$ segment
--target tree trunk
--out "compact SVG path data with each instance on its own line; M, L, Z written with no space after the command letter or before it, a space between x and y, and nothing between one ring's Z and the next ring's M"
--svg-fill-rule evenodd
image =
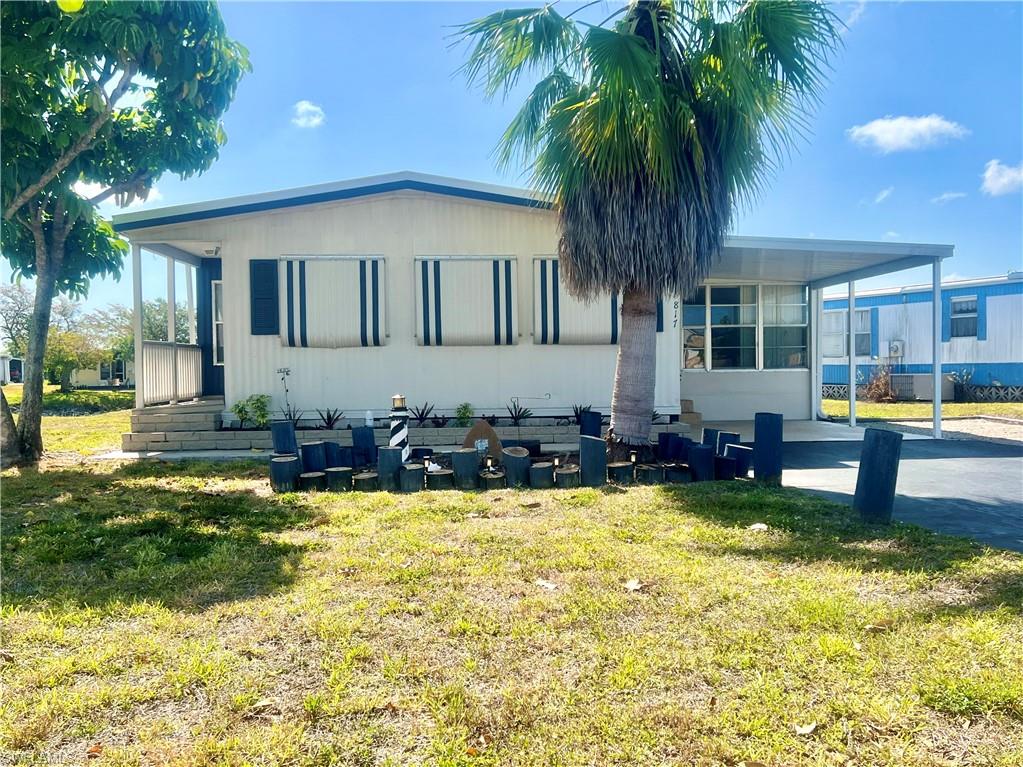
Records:
M17 428L6 397L0 388L0 467L7 467L19 462L23 459L20 439L18 435Z
M638 290L628 290L623 294L621 326L611 412L610 431L616 441L629 445L648 446L653 411L656 365L656 295Z
M57 278L62 268L66 236L69 228L64 215L63 206L58 203L50 225L51 236L48 241L43 227L41 210L38 206L33 213L31 226L35 242L36 260L36 290L32 316L30 322L24 378L23 397L18 420L18 430L23 458L37 461L43 453L41 430L45 351Z
M71 376L72 378L73 369L69 367L61 370L60 373L60 391L63 393L68 393L72 391Z

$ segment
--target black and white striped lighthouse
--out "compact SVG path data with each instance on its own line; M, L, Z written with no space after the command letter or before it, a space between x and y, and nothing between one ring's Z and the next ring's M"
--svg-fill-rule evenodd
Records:
M409 416L406 406L406 399L403 395L397 394L392 397L392 410L390 414L390 428L389 447L401 447L401 462L407 461L410 456L410 450L408 436L408 424Z

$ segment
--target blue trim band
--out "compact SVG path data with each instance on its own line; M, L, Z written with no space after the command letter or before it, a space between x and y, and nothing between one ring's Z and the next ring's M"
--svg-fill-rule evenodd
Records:
M870 308L870 355L876 359L879 355L879 310L877 306Z
M441 316L442 312L441 301L440 278L440 260L434 260L434 312L436 345L442 345L442 327Z
M306 295L306 265L305 261L299 261L299 313L300 343L302 347L308 347L307 334L307 319L306 308L307 304Z
M559 300L559 283L558 260L552 260L552 293L553 315L553 344L560 344L560 323Z
M511 273L511 260L505 260L505 311L507 327L506 328L506 343L511 346L513 342L512 335L512 296Z
M977 340L982 341L987 340L986 327L987 329L987 321L986 302L987 294L977 296Z
M494 339L494 345L499 345L501 336L500 317L500 280L499 261L495 259L492 261L493 313Z
M663 300L662 298L658 298L656 304L656 332L664 332L664 323Z
M411 180L401 180L353 188L298 196L269 201L233 205L211 210L169 215L135 222L128 222L115 226L116 231L129 231L186 222L203 220L355 198L406 190L419 191L476 200L543 209L550 209L550 203L492 192L481 191Z
M371 261L372 301L372 320L373 346L380 346L379 323L380 312L379 311L379 262L375 259Z
M359 265L360 293L360 340L363 347L368 346L367 323L367 311L366 288L367 277L366 274L366 260L360 260Z
M618 343L618 299L616 294L613 294L611 298L611 334L610 343L613 345Z
M422 290L423 331L424 335L424 346L431 346L429 311L429 285L428 281L429 269L429 263L424 259L421 264Z
M999 384L1003 386L1023 386L1023 362L959 363L955 362L951 363L942 363L942 373L947 374L967 372L972 376L970 383L983 386ZM843 364L823 364L822 369L822 384L848 384L848 365ZM933 366L923 363L893 364L890 371L894 374L930 374ZM878 366L874 364L857 365L857 374L864 381L868 381Z
M294 320L293 261L286 261L286 286L287 294L286 298L287 314L287 330L288 346L295 347Z
M942 342L946 342L950 341L951 335L951 296L947 296L943 294L941 300L941 332Z
M540 260L540 289L541 293L540 300L541 324L541 344L548 344L548 338L547 301L547 260Z

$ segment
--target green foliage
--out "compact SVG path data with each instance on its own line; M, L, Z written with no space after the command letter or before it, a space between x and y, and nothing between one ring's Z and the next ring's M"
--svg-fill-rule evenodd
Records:
M463 402L456 407L455 414L455 421L457 426L461 427L465 427L469 426L474 416L474 409L470 402Z
M582 413L592 411L592 405L585 405L577 404L573 406L573 417L576 425L581 425Z
M317 409L317 413L320 418L323 429L334 429L337 424L344 415L344 411L340 409L328 409L322 410ZM297 421L299 419L293 419Z
M430 417L434 410L434 406L426 401L423 405L415 407L411 407L409 411L412 418L416 423L416 425L422 427Z
M0 334L4 337L6 345L4 351L14 357L23 357L27 350L30 323L32 312L34 295L23 282L17 281L10 284L0 285Z
M532 411L528 408L522 407L517 401L513 401L510 405L506 407L513 425L517 426L520 425L523 420L533 417Z
M251 422L257 429L266 429L270 421L270 410L271 396L266 394L253 394L246 398L238 401L232 406L231 411L239 420L240 427L244 428L245 424Z
M537 78L531 92L501 139L497 154L503 165L525 161L537 190L556 204L563 230L558 253L569 289L582 296L636 289L658 294L666 291L686 295L704 279L728 229L736 203L752 197L806 125L805 113L821 92L827 60L839 41L836 16L824 5L810 0L758 0L705 3L694 0L651 0L622 6L597 26L560 14L552 7L499 11L459 27L459 36L470 48L463 70L470 83L481 83L487 96L506 95L524 78Z
M70 388L71 376L74 370L93 367L108 357L108 352L96 346L93 339L85 333L72 330L64 330L51 325L48 336L44 361L45 368L51 375L53 382L61 384L62 389L66 390Z

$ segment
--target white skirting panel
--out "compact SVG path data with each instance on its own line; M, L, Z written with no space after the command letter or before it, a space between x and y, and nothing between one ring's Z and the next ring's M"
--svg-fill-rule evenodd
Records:
M751 420L757 412L764 411L782 413L788 420L806 420L812 417L811 375L809 370L746 370L700 371L686 370L681 375L681 398L694 400L694 409L701 413L705 421Z

